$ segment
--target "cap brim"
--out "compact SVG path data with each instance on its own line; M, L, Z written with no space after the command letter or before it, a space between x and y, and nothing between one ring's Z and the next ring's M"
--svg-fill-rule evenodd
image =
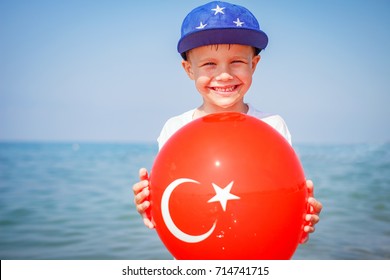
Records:
M259 49L265 49L268 43L268 36L263 32L259 30L248 29L240 28L227 28L225 29L209 29L191 33L184 37L179 40L178 44L177 49L179 53L183 53L191 49L198 47L207 45L220 44L238 44L252 46Z

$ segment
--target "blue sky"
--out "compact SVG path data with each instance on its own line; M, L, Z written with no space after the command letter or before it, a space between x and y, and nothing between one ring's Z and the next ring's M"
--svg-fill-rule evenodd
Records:
M189 11L208 1L118 1L48 1L0 0L0 140L89 141L155 141L166 119L198 106L202 100L181 68L180 56L175 52L182 20ZM295 142L335 143L356 142L382 142L390 140L390 53L390 1L308 1L250 1L238 0L233 2L249 8L258 19L261 27L269 36L270 42L262 57L246 100L259 109L280 114L287 122Z

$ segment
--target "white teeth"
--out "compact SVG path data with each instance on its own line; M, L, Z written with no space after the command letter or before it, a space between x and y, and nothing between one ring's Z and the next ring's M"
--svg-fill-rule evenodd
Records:
M222 87L224 88L220 87L214 87L215 92L216 91L223 92L232 92L235 88L235 86L230 86L232 87Z

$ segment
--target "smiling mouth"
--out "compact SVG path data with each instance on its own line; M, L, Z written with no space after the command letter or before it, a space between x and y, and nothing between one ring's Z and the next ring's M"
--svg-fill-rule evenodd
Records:
M212 90L219 93L228 94L234 92L238 87L238 85L232 85L234 86L218 87L211 87Z

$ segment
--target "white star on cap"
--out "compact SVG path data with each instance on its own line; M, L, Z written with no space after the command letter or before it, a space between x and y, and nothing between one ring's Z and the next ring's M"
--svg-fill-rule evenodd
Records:
M224 11L225 7L219 7L219 5L217 5L217 7L213 9L210 10L215 11L215 14L213 15L218 15L216 14L220 13L224 14L223 9Z
M237 21L233 21L233 23L235 23L237 27L242 27L242 26L244 23L245 22L241 22L239 18L237 18Z
M228 199L229 200L234 200L239 199L241 198L237 196L230 193L232 187L234 182L233 181L227 185L224 189L221 188L217 185L213 183L212 184L216 193L216 195L209 200L208 203L213 202L220 202L222 207L225 212Z
M203 22L200 22L200 24L197 28L196 26L196 29L202 29L206 27L207 25L208 24L203 24Z

